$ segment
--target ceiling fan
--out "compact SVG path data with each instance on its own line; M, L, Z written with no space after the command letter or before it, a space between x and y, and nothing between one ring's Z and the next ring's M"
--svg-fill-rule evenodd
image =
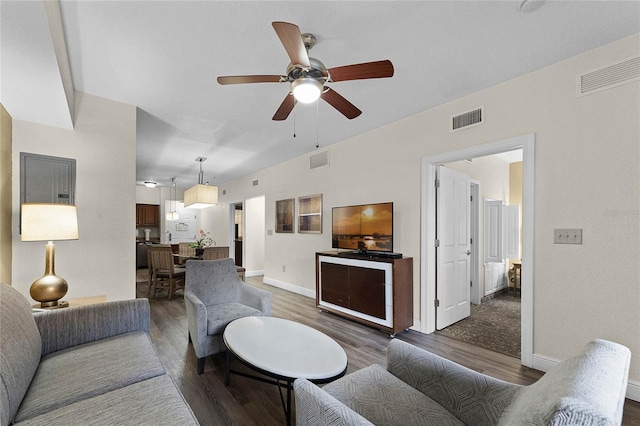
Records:
M272 25L283 45L291 61L286 70L286 75L257 75L235 76L220 76L216 79L220 85L255 83L290 83L290 91L274 115L273 120L285 120L298 102L309 103L321 98L335 108L350 120L358 116L362 112L350 102L325 84L329 83L352 80L393 77L394 69L392 63L388 60L377 61L343 66L327 69L321 61L308 56L308 51L315 45L316 39L314 35L307 33L301 34L297 25L285 22L273 22Z

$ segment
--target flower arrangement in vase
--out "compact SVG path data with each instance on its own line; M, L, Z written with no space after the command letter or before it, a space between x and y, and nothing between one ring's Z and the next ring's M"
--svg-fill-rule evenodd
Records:
M202 229L200 229L199 234L199 238L194 242L189 245L191 248L195 248L196 256L202 256L205 248L216 244L214 240L210 237L210 232L206 232Z

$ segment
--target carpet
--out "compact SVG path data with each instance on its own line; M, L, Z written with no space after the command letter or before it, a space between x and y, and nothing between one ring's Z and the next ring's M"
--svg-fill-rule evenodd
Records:
M459 340L487 349L515 357L520 358L521 349L520 340L521 324L520 313L521 301L520 297L514 297L512 293L504 293L486 301L479 305L471 304L471 316L437 332L439 334Z

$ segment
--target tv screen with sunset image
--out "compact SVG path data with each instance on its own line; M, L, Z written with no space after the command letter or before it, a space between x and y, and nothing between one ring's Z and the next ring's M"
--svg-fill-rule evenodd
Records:
M351 249L361 252L376 251L393 252L393 202L337 207L332 208L332 248Z

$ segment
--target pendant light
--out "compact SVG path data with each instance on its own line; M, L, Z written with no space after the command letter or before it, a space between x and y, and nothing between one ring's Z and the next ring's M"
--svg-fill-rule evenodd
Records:
M203 184L203 178L202 163L207 159L204 157L199 157L194 160L200 163L200 168L198 184L195 185L189 189L184 193L184 204L185 208L191 208L200 209L210 207L217 204L218 198L218 186L211 186Z
M176 188L175 177L172 177L170 187L170 212L166 214L166 220L179 220L179 215L177 211L177 197ZM172 197L171 192L172 187L175 195Z

